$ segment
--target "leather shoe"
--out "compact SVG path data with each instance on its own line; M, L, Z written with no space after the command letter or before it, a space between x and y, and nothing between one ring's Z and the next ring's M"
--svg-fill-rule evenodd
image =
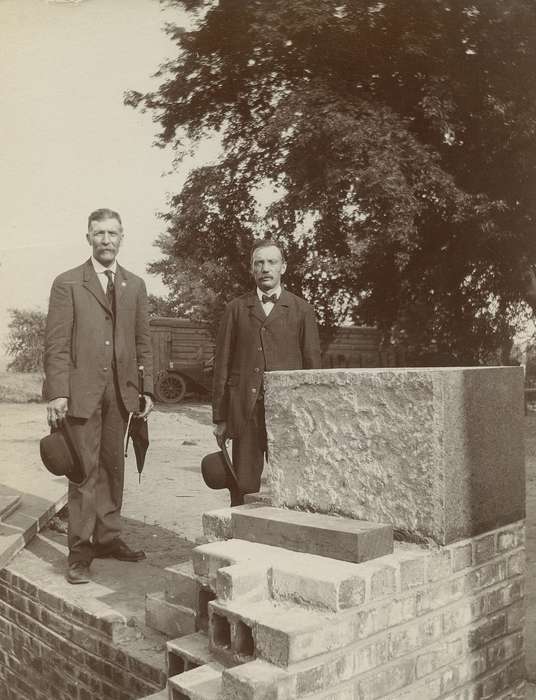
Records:
M141 550L133 550L124 542L121 539L117 538L105 545L95 545L94 556L97 558L113 558L122 561L137 562L145 559L146 557L145 553Z
M67 575L66 577L68 582L72 584L79 584L88 583L90 580L89 570L89 566L87 562L83 561L75 561L69 565Z

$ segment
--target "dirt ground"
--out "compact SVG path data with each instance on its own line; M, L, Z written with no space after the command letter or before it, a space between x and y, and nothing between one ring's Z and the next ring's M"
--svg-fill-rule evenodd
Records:
M202 535L202 512L228 506L228 492L211 490L203 483L199 464L204 455L217 449L213 435L209 404L187 402L175 408L160 407L151 415L149 428L150 444L140 484L133 451L130 446L126 465L123 511L125 540L132 546L146 550L151 564L161 567L186 559L196 539ZM39 439L48 433L44 403L0 403L0 482L14 488L20 488L28 473L44 470L39 454Z

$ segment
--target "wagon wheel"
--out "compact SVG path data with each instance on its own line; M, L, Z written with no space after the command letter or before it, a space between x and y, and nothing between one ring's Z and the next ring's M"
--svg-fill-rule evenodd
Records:
M167 403L177 403L181 402L185 395L186 391L186 384L184 380L180 375L174 374L162 374L157 380L155 388L156 397L160 402Z

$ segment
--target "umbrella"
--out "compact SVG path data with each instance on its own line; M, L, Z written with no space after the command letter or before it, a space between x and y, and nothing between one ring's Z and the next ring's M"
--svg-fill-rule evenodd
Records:
M238 482L238 479L228 452L225 440L222 443L222 450L224 457L225 464L229 475L234 485L238 489L240 489Z
M128 443L131 438L135 454L137 469L139 476L139 483L141 483L141 474L143 470L145 458L149 445L148 425L146 419L140 418L135 414L131 412L129 414L125 438L124 453L127 458ZM144 386L144 368L141 364L138 369L139 393L139 409L141 413L145 407Z

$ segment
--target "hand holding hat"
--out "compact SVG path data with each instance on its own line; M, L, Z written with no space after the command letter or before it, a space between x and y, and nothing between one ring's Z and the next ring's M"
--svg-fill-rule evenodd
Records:
M43 464L49 471L56 476L65 476L75 483L81 483L85 477L83 466L83 462L81 458L76 444L76 440L68 420L64 419L58 428L52 428L51 433L40 440L40 453Z

